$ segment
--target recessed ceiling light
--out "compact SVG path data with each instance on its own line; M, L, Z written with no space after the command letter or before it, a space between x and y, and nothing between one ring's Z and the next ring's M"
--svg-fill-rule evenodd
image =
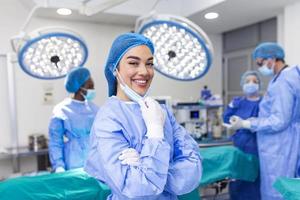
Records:
M215 12L210 12L208 13L207 13L203 16L207 19L215 19L219 17L219 14Z
M72 13L71 9L65 8L59 8L58 10L57 8L57 13L60 15L71 15Z

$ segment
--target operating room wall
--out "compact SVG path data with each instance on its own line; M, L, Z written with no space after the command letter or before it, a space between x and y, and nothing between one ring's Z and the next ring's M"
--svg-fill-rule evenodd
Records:
M1 57L0 68L0 90L1 94L0 103L0 147L10 147L12 142L11 139L9 120L9 108L7 75L7 71L6 58L2 55L11 51L10 42L9 38L18 33L22 24L27 17L28 11L16 0L1 0L0 13L0 50ZM9 176L12 172L12 164L11 159L7 158L5 159L0 159L0 179ZM36 161L34 157L29 157L25 160L21 159L22 160L22 164L21 171L27 171L32 167L32 163Z
M28 137L30 134L37 133L47 134L47 129L53 106L59 102L68 95L64 89L62 79L53 81L39 80L28 76L16 63L15 68L17 114L18 137L19 145L24 146L28 145ZM29 32L37 28L48 26L66 26L77 32L83 37L87 44L89 49L89 57L86 66L91 70L95 83L97 95L95 101L99 106L104 102L107 97L107 84L103 72L103 67L111 44L113 40L118 34L132 30L132 27L126 26L81 22L34 17L30 22L27 31ZM207 75L197 81L185 82L181 82L169 79L156 72L151 91L151 95L158 96L171 96L173 99L185 101L198 99L200 90L206 83L214 93L221 94L221 68L222 46L221 35L217 34L210 36L215 50L213 64ZM4 0L7 4L0 7L0 15L1 19L10 19L0 21L0 26L1 34L0 41L2 45L0 47L0 52L5 53L11 51L9 40L11 36L18 34L21 26L27 16L28 12L17 0ZM7 112L1 111L0 120L1 135L0 146L8 147L11 146L10 133L8 122ZM35 157L22 158L21 167L21 171L29 171L36 168ZM11 173L10 160L0 160L0 178L6 176ZM44 93L49 90L53 92L53 102L48 105L43 102ZM5 83L5 79L1 79L1 87L4 94L2 98L7 98L7 86ZM0 101L0 108L8 110L8 99ZM5 67L2 63L0 67ZM2 68L1 72L6 70ZM3 73L1 76L6 77Z
M299 9L300 11L300 2L299 2L292 4L285 7L283 14L281 17L283 22L282 25L282 43L285 49L287 63L290 65L300 64L300 14Z

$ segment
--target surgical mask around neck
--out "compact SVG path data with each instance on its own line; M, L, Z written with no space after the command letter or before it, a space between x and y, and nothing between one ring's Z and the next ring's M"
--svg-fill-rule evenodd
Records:
M270 69L267 65L267 64L262 65L262 67L259 67L258 70L263 76L272 76L276 73L274 73L275 61Z
M95 89L89 89L81 88L86 91L86 92L85 96L83 93L81 93L84 98L86 99L84 100L90 101L94 99L96 95L96 93Z
M142 96L137 93L133 90L126 84L125 83L119 72L116 70L114 74L115 74L115 75L119 81L120 85L120 87L122 90L126 95L129 99L137 103L140 103L148 94L148 90L144 96Z
M243 91L245 94L245 95L249 96L257 94L259 89L259 85L257 83L249 82L250 83L245 83L243 86Z

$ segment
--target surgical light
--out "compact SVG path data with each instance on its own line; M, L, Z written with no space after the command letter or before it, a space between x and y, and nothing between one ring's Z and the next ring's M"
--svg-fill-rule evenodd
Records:
M136 23L135 31L142 34L152 40L155 47L154 66L157 71L168 77L178 80L184 80L186 81L195 80L205 75L212 63L212 54L213 54L211 42L203 31L196 24L185 18L177 16L165 15L150 15L150 16L139 18Z
M48 32L44 33L40 32L34 34L35 36L28 39L23 43L19 49L18 54L18 61L22 69L28 74L37 78L44 79L56 79L64 77L69 70L74 67L81 66L87 61L88 51L86 46L82 39L74 33L63 31L57 31L55 32Z

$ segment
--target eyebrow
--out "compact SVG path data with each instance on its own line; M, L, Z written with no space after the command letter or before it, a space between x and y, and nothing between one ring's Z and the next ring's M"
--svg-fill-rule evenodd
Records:
M142 59L136 56L128 56L127 59L133 59L140 60ZM152 60L153 60L153 57L151 57L147 59L147 61Z

